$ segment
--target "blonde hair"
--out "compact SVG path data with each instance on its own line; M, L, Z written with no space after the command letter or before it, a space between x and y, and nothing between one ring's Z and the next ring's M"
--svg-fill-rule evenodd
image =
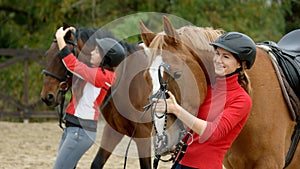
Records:
M252 95L252 88L250 78L245 70L246 70L247 66L246 62L244 60L241 64L241 68L242 68L240 72L239 71L238 80L239 83L250 96Z

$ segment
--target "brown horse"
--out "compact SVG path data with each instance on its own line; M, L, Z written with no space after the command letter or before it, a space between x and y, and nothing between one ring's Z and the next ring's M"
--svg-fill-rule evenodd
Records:
M253 93L253 105L250 116L246 125L227 153L223 163L227 169L268 169L283 168L285 164L285 158L289 149L291 141L291 137L295 124L290 115L288 107L283 96L277 76L267 51L257 47L257 57L254 65L248 72L252 83ZM193 113L197 113L199 105L201 105L206 95L206 86L214 80L212 60L214 53L213 48L208 44L215 40L223 31L192 26L185 26L178 29L175 29L168 19L164 16L164 32L156 34L144 26L142 22L140 24L141 37L145 45L152 49L150 69L145 74L147 80L154 92L159 88L158 84L153 75L152 70L157 70L161 62L167 63L170 67L170 72L162 74L164 78L171 77L169 81L167 89L173 93L179 103L187 110ZM290 164L287 168L295 169L299 169L300 150L299 145L294 157ZM170 147L174 146L173 142L169 141L167 146ZM171 118L167 122L171 127ZM168 136L173 135L169 131ZM168 140L172 140L171 136Z
M117 77L117 81L108 93L101 107L102 114L107 123L106 124L104 129L100 147L96 156L92 164L92 168L102 168L118 143L120 142L124 135L126 135L133 138L137 145L140 164L140 167L144 169L151 169L151 145L150 134L152 125L149 118L140 119L143 111L143 107L148 103L147 99L150 91L143 77L143 73L148 63L143 48L138 44L133 44L115 39L126 49L128 57L119 66L116 71ZM56 106L62 103L61 91L64 91L70 88L71 82L70 77L67 81L67 71L58 56L59 54L59 50L55 39L46 53L47 63L46 69L43 71L45 75L43 86L41 93L41 99L49 106ZM84 53L85 43L91 38L102 38L106 37L115 38L110 32L103 30L99 30L83 27L78 29L73 33L69 31L65 37L67 44L74 54L78 54L78 59L88 64L89 64L90 56ZM64 25L65 29L69 25Z

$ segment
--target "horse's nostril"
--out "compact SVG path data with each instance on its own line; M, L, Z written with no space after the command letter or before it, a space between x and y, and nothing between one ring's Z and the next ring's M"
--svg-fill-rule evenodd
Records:
M44 98L42 95L41 100L45 103L46 103L47 106L53 106L55 103L55 98L53 94L47 94Z
M46 98L47 102L52 103L54 100L54 95L52 94L47 94Z

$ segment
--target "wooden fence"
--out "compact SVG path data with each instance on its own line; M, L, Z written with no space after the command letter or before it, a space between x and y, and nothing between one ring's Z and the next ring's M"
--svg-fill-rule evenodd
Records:
M29 76L28 72L29 66L28 67L29 60L32 60L43 66L45 65L44 61L40 58L44 55L45 51L40 50L18 49L0 49L0 57L7 56L13 57L1 63L0 64L0 73L4 69L18 62L24 62L24 72L23 87L24 97L25 103L18 100L2 90L0 90L0 101L13 105L17 110L10 110L0 109L0 119L11 118L27 119L34 118L58 118L57 112L53 110L39 111L36 110L36 107L44 103L40 99L29 103L29 99L28 88L29 88L28 84Z

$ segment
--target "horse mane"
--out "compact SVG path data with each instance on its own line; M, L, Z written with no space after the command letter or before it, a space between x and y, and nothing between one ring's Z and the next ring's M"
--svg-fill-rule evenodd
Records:
M210 52L212 52L214 51L213 47L208 43L210 43L214 42L220 35L224 33L224 31L220 29L214 29L210 27L203 27L189 26L185 26L180 28L176 31L179 33L180 39L183 43L190 47L198 53L201 51L206 50Z
M212 60L213 60L212 53L214 53L214 48L209 44L215 41L218 37L224 33L225 32L221 29L214 29L210 27L184 26L176 30L179 36L180 43L182 43L193 51L194 51L198 58L195 58L203 69L205 69L208 84L209 83L214 83L214 68ZM161 54L160 52L162 51L163 46L167 45L167 44L164 38L165 34L164 32L161 32L157 34L157 35L152 41L150 47L152 51L151 53L152 53L151 59L153 60L156 55Z
M218 37L224 33L225 32L221 29L214 29L210 27L204 27L188 26L184 26L176 30L179 35L180 41L182 43L189 47L193 50L198 54L202 52L203 51L213 52L214 50L210 43L214 42ZM156 36L151 43L151 44L150 48L154 50L152 53L155 55L158 54L157 52L162 49L163 46L167 44L166 43L164 39L165 32L160 32Z
M198 62L204 71L205 71L206 77L208 84L213 84L215 81L215 74L213 62L213 58L214 48L209 44L214 42L218 37L224 33L225 32L221 29L214 29L210 27L204 27L188 26L184 26L177 30L178 34L179 32L180 39L184 44L190 48L197 54L198 58L195 58L199 61Z

